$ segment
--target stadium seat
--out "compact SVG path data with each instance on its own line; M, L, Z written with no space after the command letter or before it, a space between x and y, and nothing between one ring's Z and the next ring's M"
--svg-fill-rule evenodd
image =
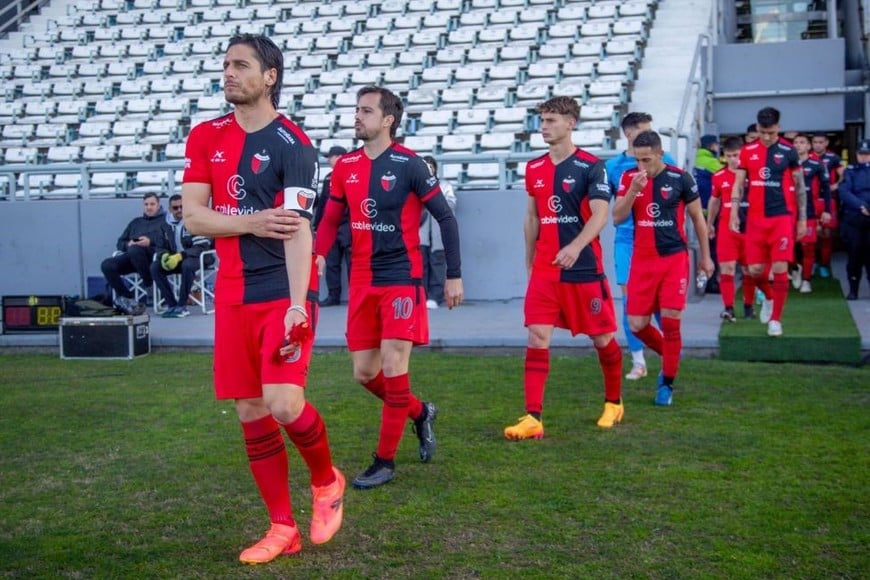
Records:
M76 146L57 145L59 146L50 146L46 154L46 161L50 163L61 163L78 162L81 157L81 148Z
M419 118L420 124L414 131L414 135L443 135L449 133L452 127L454 115L452 110L439 109L437 110L424 110Z
M53 187L51 193L53 197L57 197L72 196L77 197L81 195L83 190L82 183L82 174L78 172L76 173L58 173L55 177Z
M495 133L505 132L512 133L520 133L528 130L526 126L528 115L526 110L517 106L512 107L502 107L494 109L492 113L493 124L491 131ZM540 99L535 102L536 105L546 99Z
M434 135L409 135L404 138L404 146L414 151L419 155L431 154L435 154L439 153L438 148L438 136Z
M111 131L111 135L106 141L107 144L115 144L119 145L133 143L138 143L140 138L144 133L144 121L140 120L121 120L115 122L112 126Z
M66 143L69 137L69 131L66 124L62 123L49 123L43 122L37 126L33 137L28 141L28 145L40 147L48 147L56 145L61 145Z
M2 129L2 137L0 137L0 147L24 147L33 136L35 131L35 125L30 123L19 123L17 124L5 125Z
M338 139L351 139L355 137L355 131L354 127L355 121L355 113L343 113L338 115L337 124L337 128L334 133L333 136Z
M445 89L441 92L440 99L441 106L445 108L463 108L472 106L474 95L472 87L459 86Z
M336 118L334 114L305 114L301 119L301 125L310 138L315 139L323 138L332 136L333 130L335 124Z
M500 152L509 153L514 151L516 144L516 138L513 132L496 132L492 133L485 133L480 136L480 148L482 152Z
M20 173L17 184L20 191L26 196L35 196L44 197L52 187L54 182L54 174Z
M501 170L498 163L471 163L466 167L465 174L469 187L488 188L497 187L499 184L499 179L501 174Z
M177 159L183 159L185 156L185 151L186 143L171 143L167 144L164 150L164 155L168 160Z
M35 147L27 147L14 145L5 149L4 156L5 163L10 164L34 164L38 162L39 150Z
M453 133L466 133L483 134L488 128L490 116L488 109L458 109L456 112L455 124L453 128Z
M442 136L441 144L441 148L444 153L458 152L471 154L476 152L476 136L472 134L450 134Z

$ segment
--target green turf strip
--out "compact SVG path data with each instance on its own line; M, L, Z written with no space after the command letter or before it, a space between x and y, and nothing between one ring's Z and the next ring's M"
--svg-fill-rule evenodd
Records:
M842 294L840 283L835 278L812 280L813 293L803 295L791 287L782 320L784 335L776 338L767 336L767 326L756 320L743 320L740 304L735 308L738 316L738 323L723 323L719 334L720 358L724 360L743 361L856 363L860 361L860 335ZM760 311L760 306L756 305L756 317ZM739 287L736 296L742 296Z

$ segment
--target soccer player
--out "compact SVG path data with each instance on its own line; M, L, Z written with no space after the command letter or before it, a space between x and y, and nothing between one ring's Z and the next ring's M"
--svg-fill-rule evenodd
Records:
M678 372L682 344L681 331L681 316L686 304L687 292L694 282L689 280L688 248L684 224L687 212L698 237L701 255L697 268L708 276L712 275L714 267L710 254L705 220L701 209L699 192L691 175L664 162L661 138L655 131L645 131L636 137L633 144L638 167L623 174L613 212L615 222L620 223L633 214L635 224L634 253L628 283L629 296L628 313L630 328L644 343L662 357L662 370L658 377L655 404L667 406L673 403L673 384ZM661 313L661 331L650 324L651 315L658 309Z
M439 224L444 244L447 267L445 299L449 309L458 306L463 299L458 225L440 189L437 177L431 174L422 158L394 141L403 113L401 98L385 88L367 86L359 89L355 120L355 137L363 141L363 147L340 157L331 176L330 195L316 239L318 267L332 245L343 211L349 210L352 238L352 267L349 285L347 340L352 359L355 379L383 402L379 440L373 463L353 480L354 488L369 489L388 483L395 475L394 461L407 417L413 420L419 443L419 456L424 463L430 461L437 447L432 425L438 412L432 402L422 402L412 394L408 371L412 346L428 343L428 315L425 291L422 285L423 266L419 246L419 226L424 205Z
M731 197L736 170L739 165L739 158L742 142L738 137L731 137L724 142L723 151L727 165L712 176L712 194L708 205L707 226L709 238L715 241L717 254L719 258L721 297L724 309L720 317L727 322L737 322L734 309L736 264L740 263L743 275L742 291L743 299L743 314L745 319L754 318L753 305L755 290L755 284L746 267L744 248L744 232L732 232L729 227L731 211L746 212L746 206L742 204L739 208L732 206ZM745 228L745 219L741 224L741 228Z
M833 244L832 232L836 231L839 226L838 210L839 200L839 185L843 178L845 168L840 157L835 153L829 150L829 138L824 134L816 134L811 137L812 151L812 157L822 162L829 175L832 202L829 209L830 217L827 223L823 223L818 233L819 265L818 272L820 277L825 278L831 276L831 260ZM816 212L819 216L824 211L823 200L819 199L816 203Z
M800 265L793 271L793 285L802 293L810 293L812 289L810 281L815 261L816 247L818 236L817 231L828 226L831 220L832 204L830 185L830 179L825 165L819 160L812 158L810 154L811 148L810 136L800 133L793 140L793 144L798 154L804 177L804 181L807 187L807 203L806 207L807 223L805 235L797 241L801 256Z
M545 433L541 418L545 385L549 371L549 347L555 326L566 328L574 335L584 333L590 337L597 351L604 377L604 411L598 421L599 427L610 428L622 420L624 409L621 398L622 352L615 338L616 326L612 296L604 273L598 236L608 220L610 192L603 161L576 147L572 141L572 132L579 118L580 107L572 97L557 96L539 105L542 135L549 148L548 153L528 163L524 184L529 197L524 227L526 262L530 277L523 307L528 336L524 372L525 414L517 424L504 428L504 436L511 440L540 439Z
M629 380L638 380L647 376L647 368L642 341L633 334L629 327L626 306L628 299L627 284L631 261L634 236L634 222L630 215L624 222L615 225L614 246L614 265L617 283L622 293L623 299L622 324L626 339L632 358L632 368L624 377ZM653 119L651 115L641 112L631 112L624 117L621 124L621 129L628 142L627 149L606 162L605 167L612 198L616 196L623 171L637 167L632 144L635 137L642 132L650 130ZM664 162L676 166L676 162L665 152Z
M747 144L753 143L759 139L759 135L756 123L752 123L747 126L746 132L744 135L744 143Z
M235 107L233 112L193 128L188 139L183 189L184 220L190 232L215 238L220 264L216 286L214 383L217 399L233 399L242 428L251 471L272 522L264 538L241 553L240 560L247 564L261 564L302 549L301 537L292 513L288 477L288 456L282 434L282 427L310 469L313 501L310 539L315 545L329 541L341 526L345 480L340 471L333 466L326 428L318 411L305 400L305 383L311 356L317 307L316 276L312 277L312 236L310 222L318 174L317 152L304 132L287 118L277 112L284 68L281 50L265 36L245 34L230 39L224 60L224 97Z
M793 147L779 138L780 112L770 106L760 110L756 116L760 139L742 148L731 199L732 205L742 203L745 185L748 204L745 245L750 274L765 297L759 319L767 328L768 336L781 336L783 332L781 318L788 292L788 264L792 260L795 235L794 210L796 205L797 217L796 238L802 239L806 231L806 190L797 153ZM732 211L729 226L733 232L739 232L739 215ZM772 265L773 285L767 279L766 264ZM796 204L790 198L792 190L796 195Z

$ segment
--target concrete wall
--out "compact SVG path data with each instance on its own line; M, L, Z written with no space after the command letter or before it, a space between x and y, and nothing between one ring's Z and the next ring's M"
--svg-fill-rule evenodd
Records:
M831 94L751 96L752 92L763 92L832 89L845 86L845 44L842 38L764 44L721 44L714 47L713 82L714 91L713 118L721 133L743 133L747 125L755 121L757 111L766 106L772 106L782 111L781 126L783 131L838 131L844 129L845 111L845 95ZM748 92L746 97L724 99L715 97L716 93L733 93Z
M115 242L129 220L141 213L142 199L109 199L105 200L8 202L0 205L0 295L39 294L86 295L88 276L102 276L99 263L114 250ZM461 235L464 283L467 300L500 300L521 297L525 292L526 278L522 224L528 198L523 190L459 192L457 212ZM608 226L602 237L608 274L612 281L612 226Z

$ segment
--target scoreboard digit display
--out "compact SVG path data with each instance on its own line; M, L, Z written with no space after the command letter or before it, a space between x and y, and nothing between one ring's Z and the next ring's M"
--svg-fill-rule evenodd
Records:
M33 296L3 296L2 301L2 323L3 333L30 332L57 332L59 325L60 319L63 314L64 300L62 296Z

